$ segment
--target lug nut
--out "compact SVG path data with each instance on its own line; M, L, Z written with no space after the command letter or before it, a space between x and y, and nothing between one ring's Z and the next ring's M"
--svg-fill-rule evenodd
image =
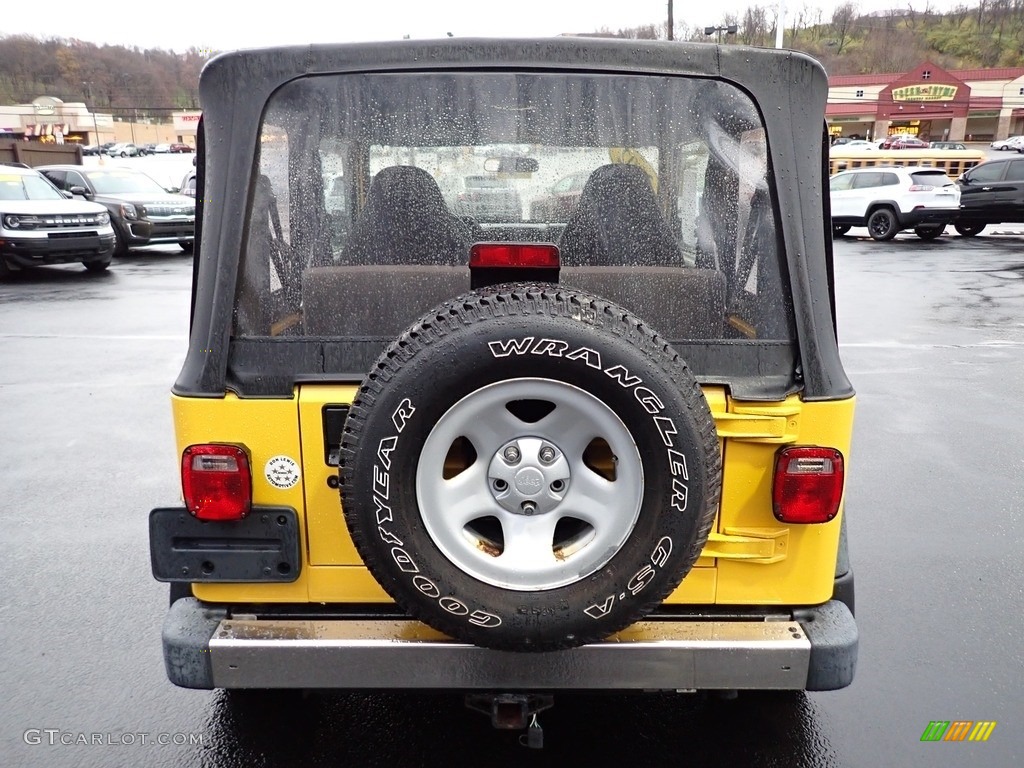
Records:
M556 456L555 451L551 446L545 446L540 449L539 456L540 460L545 463L550 463L554 461Z
M510 463L517 463L519 460L521 455L517 446L511 445L505 448L503 455L506 461Z
M524 501L521 506L522 511L525 515L530 516L534 514L536 510L536 504L531 501Z

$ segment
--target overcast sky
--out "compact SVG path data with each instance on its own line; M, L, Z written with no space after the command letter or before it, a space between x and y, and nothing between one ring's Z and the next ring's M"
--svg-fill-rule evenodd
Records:
M443 37L449 32L457 36L549 36L567 32L590 32L604 27L616 29L664 21L668 0L360 0L239 2L235 0L203 0L183 3L170 0L118 3L77 0L47 0L39 4L5 4L0 19L0 35L27 34L42 38L77 38L85 41L184 51L191 47L213 50L315 42L336 42L401 39L405 34L417 39ZM690 0L675 0L676 25L708 26L720 23L729 12L741 14L748 7L759 5L775 10L777 3L721 0L705 4ZM862 12L908 7L946 11L961 2L974 7L977 0L861 0L857 4ZM827 21L840 0L788 0L786 13L789 18L799 7L820 8Z

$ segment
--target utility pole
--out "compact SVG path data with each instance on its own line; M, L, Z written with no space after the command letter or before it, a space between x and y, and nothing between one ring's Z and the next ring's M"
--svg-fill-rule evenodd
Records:
M674 23L673 4L673 0L668 0L667 36L668 41L674 40Z

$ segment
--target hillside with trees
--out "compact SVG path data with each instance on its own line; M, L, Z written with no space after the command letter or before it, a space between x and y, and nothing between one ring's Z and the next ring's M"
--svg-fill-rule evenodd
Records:
M198 107L198 74L208 57L195 48L182 54L160 49L144 50L63 39L41 40L25 36L0 37L0 104L28 103L40 95L54 96L65 101L82 102L101 111L115 112L131 109L139 118L164 115L166 110Z
M894 9L867 15L860 13L857 2L844 2L828 16L810 0L797 7L795 2L787 2L783 47L804 51L820 59L830 74L858 74L905 71L927 59L946 69L962 69L1024 66L1024 0L982 0L971 6L963 4L946 14L935 13L929 0L914 0L901 4L894 2ZM736 26L736 34L722 34L722 43L774 47L776 37L777 3L752 4L743 14L726 14L720 18L707 14L706 23L724 27ZM693 18L692 6L676 3L674 39L700 41L717 40L717 31L711 38L705 34L705 27L686 23L681 17ZM668 37L667 20L631 29L599 30L602 35L631 38L664 39Z
M929 0L914 0L888 11L867 15L859 13L857 2L843 2L828 16L808 0L799 7L790 0L785 21L784 46L807 52L821 60L830 74L856 74L906 71L926 59L948 69L1024 66L1024 0L982 0L971 6L961 5L948 14L935 13ZM40 39L24 36L0 36L0 104L26 103L43 94L69 101L80 101L101 111L131 113L140 118L165 116L168 110L198 107L198 75L210 52L192 48L182 54L167 50L94 44L74 39ZM716 20L708 11L707 23L725 27L735 25L736 33L722 35L722 43L774 47L777 3L753 4L743 14L728 14ZM694 18L693 7L679 2L677 6L672 39L706 41L705 28L683 20ZM631 29L599 29L596 35L642 39L668 39L667 19Z

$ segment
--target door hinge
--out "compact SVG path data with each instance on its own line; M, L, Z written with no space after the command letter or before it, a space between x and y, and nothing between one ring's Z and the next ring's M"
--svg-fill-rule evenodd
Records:
M719 438L772 443L794 443L799 430L800 405L793 406L738 404L733 401L730 412L715 412L714 417Z
M724 528L722 533L712 532L701 554L702 557L720 558L762 564L776 563L786 558L788 549L788 529L784 528Z

